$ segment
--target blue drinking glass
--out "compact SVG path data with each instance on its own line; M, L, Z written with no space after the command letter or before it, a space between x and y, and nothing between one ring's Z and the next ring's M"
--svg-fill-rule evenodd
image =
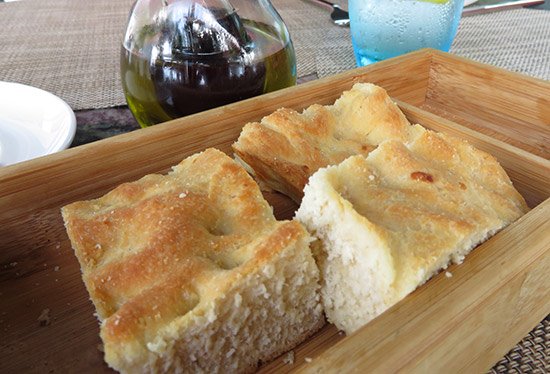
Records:
M423 48L433 48L448 52L452 42L455 37L465 0L349 0L350 25L352 41L358 67Z

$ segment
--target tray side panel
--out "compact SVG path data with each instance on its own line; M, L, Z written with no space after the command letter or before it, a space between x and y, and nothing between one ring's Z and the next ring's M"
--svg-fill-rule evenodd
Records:
M417 56L420 58L404 62L400 62L399 58L387 60L387 64L376 66L378 64L354 70L358 74L353 82L368 82L376 84L383 87L388 93L392 97L416 106L424 105L429 86L429 78L431 70L431 52L427 50L412 53L410 57ZM376 67L376 70L368 69Z
M487 65L474 62L452 55L434 52L426 101L422 104L423 108L458 123L523 149L547 159L550 157L550 82L535 79Z

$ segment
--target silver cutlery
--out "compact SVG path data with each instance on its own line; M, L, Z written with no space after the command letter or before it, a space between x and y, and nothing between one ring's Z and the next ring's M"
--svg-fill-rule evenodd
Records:
M333 21L336 25L344 27L349 26L350 21L348 12L344 10L338 5L325 0L308 0L311 2L321 6L332 12L331 13L330 16Z
M489 5L477 6L465 7L462 13L463 16L479 14L511 9L536 5L543 4L546 0L522 0L518 1L512 1L508 2Z

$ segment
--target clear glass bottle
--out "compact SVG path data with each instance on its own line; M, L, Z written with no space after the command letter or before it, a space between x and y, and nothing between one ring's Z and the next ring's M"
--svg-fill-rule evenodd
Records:
M122 84L128 105L140 125L144 127L290 86L296 84L296 66L294 50L286 27L269 0L137 0L130 15L121 53L121 72Z

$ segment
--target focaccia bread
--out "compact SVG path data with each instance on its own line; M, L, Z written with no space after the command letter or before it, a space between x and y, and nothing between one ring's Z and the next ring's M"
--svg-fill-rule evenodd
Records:
M493 157L460 140L416 126L416 137L406 144L392 140L384 142L367 156L353 156L336 166L321 169L311 177L296 217L318 238L314 253L321 272L322 285L321 296L327 319L349 334L363 325L403 298L451 262L460 263L470 250L529 210L523 198L514 188L505 172Z
M113 368L122 372L248 372L254 370L260 361L267 361L290 349L321 327L324 322L319 297L319 273L309 249L310 237L302 225L295 221L276 221L271 208L264 199L257 185L242 167L220 151L210 149L184 160L167 175L148 175L135 182L123 184L99 199L73 203L62 209L68 235L81 265L83 278L101 322L100 333L104 344L105 360Z
M306 109L301 114L291 109L283 108L262 119L260 123L250 123L245 125L238 140L233 146L237 161L242 163L261 185L283 193L299 203L303 195L303 189L310 175L320 168L339 163L351 155L368 154L381 142L388 139L407 140L409 136L410 124L397 106L382 88L369 83L356 83L351 90L347 91L331 106L313 105Z

